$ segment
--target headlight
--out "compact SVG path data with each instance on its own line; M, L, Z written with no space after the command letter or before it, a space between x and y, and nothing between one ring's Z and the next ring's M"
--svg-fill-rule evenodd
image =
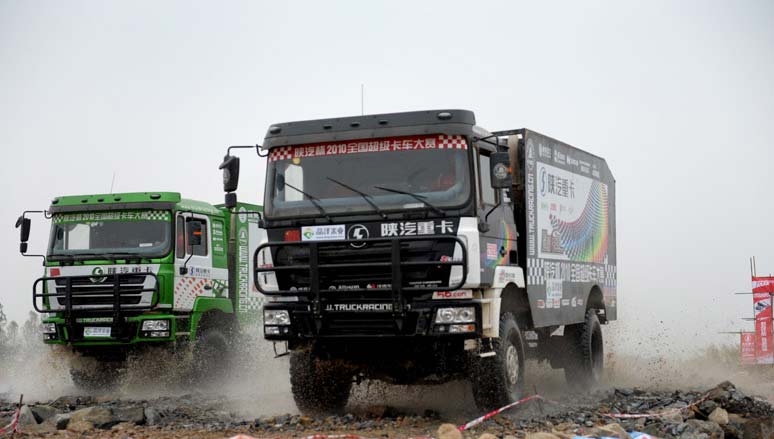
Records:
M264 310L264 325L290 325L290 321L289 312L286 310Z
M141 330L144 331L169 331L169 320L145 320L142 325Z
M56 334L56 324L54 323L42 323L41 326L41 330L43 334Z
M465 323L475 322L475 307L460 307L458 308L441 308L437 310L435 321L436 324Z

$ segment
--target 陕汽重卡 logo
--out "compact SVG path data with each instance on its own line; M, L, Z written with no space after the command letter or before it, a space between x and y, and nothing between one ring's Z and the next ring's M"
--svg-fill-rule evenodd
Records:
M360 224L356 224L351 227L348 231L347 236L349 240L358 241L363 240L369 238L370 234L368 230L364 225ZM360 248L364 247L367 243L360 241L362 242L353 242L349 245L355 248Z
M90 278L91 282L96 283L101 283L105 281L107 277L104 274L104 270L102 267L96 266L92 271L92 275Z

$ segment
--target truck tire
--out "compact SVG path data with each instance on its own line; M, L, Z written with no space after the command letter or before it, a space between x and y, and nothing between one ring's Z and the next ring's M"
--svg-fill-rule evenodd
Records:
M231 352L229 340L225 333L219 327L205 327L199 333L194 343L192 354L192 379L201 383L205 380L211 382L214 377L221 376L228 372L230 366L231 356Z
M477 356L472 358L472 364L470 375L474 399L478 407L483 410L490 410L498 408L518 400L523 396L524 387L525 351L521 332L513 315L509 313L501 315L499 332L500 338L492 341L496 355L482 358Z
M567 357L564 369L567 384L574 390L586 391L598 384L602 377L604 369L604 354L603 337L600 323L595 309L591 309L586 312L585 322L578 324L565 326L566 349Z
M336 412L343 410L348 401L352 385L352 378L345 369L335 367L331 362L317 358L308 350L292 351L290 358L290 377L291 389L295 403L301 412L310 414Z
M120 378L120 371L124 363L106 362L99 362L88 367L71 367L70 374L74 385L80 390L86 391L90 393L98 391L111 391L118 385Z

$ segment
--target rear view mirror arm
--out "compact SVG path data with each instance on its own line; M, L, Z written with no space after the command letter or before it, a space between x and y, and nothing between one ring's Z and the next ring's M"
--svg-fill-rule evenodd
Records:
M21 216L17 220L15 224L15 228L20 228L20 244L19 249L22 256L29 257L41 257L44 266L47 261L46 255L41 254L27 254L28 241L29 237L31 220L27 218L27 214L42 214L45 219L49 219L53 216L48 210L29 210L23 212Z

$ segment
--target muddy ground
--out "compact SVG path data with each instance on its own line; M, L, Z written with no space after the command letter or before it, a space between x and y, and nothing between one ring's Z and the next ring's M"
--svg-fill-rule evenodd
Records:
M366 381L355 387L345 414L309 416L299 414L290 394L287 357L275 358L271 349L259 342L254 346L247 345L231 368L219 372L217 377L203 387L180 386L177 365L161 352L148 352L129 361L118 389L88 394L78 390L69 378L68 365L77 359L61 349L52 349L33 342L0 360L0 427L8 423L19 395L23 392L27 406L22 413L22 431L24 436L137 438L176 437L224 438L242 434L266 438L300 437L316 433L351 434L373 437L429 436L458 439L438 431L442 424L460 425L483 414L475 405L467 382L454 382L438 386L391 386ZM769 437L758 423L774 417L769 402L774 401L774 374L771 370L739 368L734 349L718 349L679 359L674 355L608 355L605 380L596 391L582 394L568 393L562 371L534 362L528 362L529 394L537 392L548 400L528 402L464 433L465 438L491 433L500 438L508 436L523 437L536 431L551 432L560 438L580 434L602 434L597 428L617 425L629 431L644 431L659 437L713 438L726 437ZM687 407L725 380L735 384L725 386L710 400L665 417L643 419L617 420L604 414L662 412ZM708 420L717 409L714 416L725 424ZM617 352L614 345L607 352Z

